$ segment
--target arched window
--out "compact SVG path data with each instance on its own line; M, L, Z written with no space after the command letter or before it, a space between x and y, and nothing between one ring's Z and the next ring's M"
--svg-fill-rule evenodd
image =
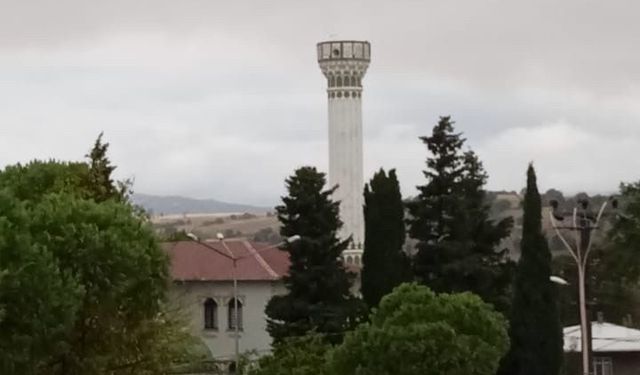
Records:
M341 87L342 85L342 78L341 76L337 76L336 79L336 87Z
M355 76L351 76L351 86L354 87L356 86L356 78Z
M237 303L237 321L236 319L235 300L231 299L228 304L228 330L236 330L236 323L239 330L242 330L243 326L243 320L242 313L243 311L241 302L238 298Z
M204 329L218 329L217 312L217 303L213 299L209 298L204 302Z
M329 83L329 87L334 87L336 83L335 78L335 76L331 75L330 78Z
M355 266L356 265L360 265L360 257L358 256L357 255L354 259Z
M348 264L352 264L353 262L353 260L351 256L348 256L346 260L347 265Z

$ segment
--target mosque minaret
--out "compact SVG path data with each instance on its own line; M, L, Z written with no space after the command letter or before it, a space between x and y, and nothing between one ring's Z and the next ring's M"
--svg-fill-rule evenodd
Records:
M329 41L317 43L318 63L327 80L329 140L329 186L339 185L333 198L340 201L340 214L343 226L340 236L345 239L351 234L352 240L349 248L343 255L345 259L354 258L359 265L364 241L363 193L364 184L363 177L362 89L362 81L370 61L370 43L365 41Z

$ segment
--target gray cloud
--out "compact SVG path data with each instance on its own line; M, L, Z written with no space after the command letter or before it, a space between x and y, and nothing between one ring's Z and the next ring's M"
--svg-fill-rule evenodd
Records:
M527 162L535 161L542 186L571 190L611 191L623 180L637 180L639 163L632 156L640 144L640 49L640 27L635 20L640 5L632 1L486 1L415 2L329 1L314 4L290 0L277 2L233 2L149 0L97 2L77 0L16 2L0 1L0 166L34 158L80 159L102 129L112 145L112 155L122 177L134 176L137 191L162 194L181 194L259 204L274 204L284 189L283 179L297 166L310 163L324 169L327 163L326 104L323 79L315 61L315 42L332 37L371 40L374 58L364 84L365 164L368 176L378 167L397 168L406 195L420 182L426 150L416 138L429 132L439 115L451 114L489 170L491 189L520 189Z

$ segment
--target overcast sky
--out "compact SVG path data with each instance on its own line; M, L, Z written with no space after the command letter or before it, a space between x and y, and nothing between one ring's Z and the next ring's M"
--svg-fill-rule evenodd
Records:
M535 162L541 190L553 187L566 191L611 192L622 182L640 180L640 1L490 1L345 1L91 0L0 0L0 167L37 158L80 160L103 130L119 177L135 177L135 191L154 194L171 194L263 205L275 204L284 191L284 178L300 165L311 164L325 171L328 164L326 84L316 62L315 43L329 39L364 39L372 43L372 61L364 82L363 104L365 177L380 167L397 169L405 195L412 195L423 180L421 172L427 153L417 137L429 133L440 115L451 115L489 171L489 189L521 190L528 161Z

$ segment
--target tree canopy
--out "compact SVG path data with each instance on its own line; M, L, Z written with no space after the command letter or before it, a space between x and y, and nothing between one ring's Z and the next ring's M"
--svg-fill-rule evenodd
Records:
M409 260L403 250L406 235L404 220L404 206L396 173L392 168L388 174L381 168L365 187L364 194L365 251L362 258L363 267L361 274L361 290L363 298L369 307L375 307L383 296L391 292L394 287L405 281L411 280Z
M301 236L301 240L284 246L283 250L289 252L291 264L288 275L283 278L288 294L272 297L266 308L268 319L268 331L277 343L287 337L301 336L311 331L327 334L330 340L339 341L342 334L347 328L354 325L361 310L361 302L350 294L352 276L345 270L341 258L342 251L347 248L350 239L341 240L337 237L337 233L342 224L339 219L339 203L330 200L334 189L325 189L325 176L312 167L302 167L286 180L288 195L282 198L283 205L276 207L281 226L280 234L285 238L295 235Z
M535 171L530 164L527 173L527 187L524 199L524 210L520 257L515 271L514 293L509 330L511 345L509 352L502 362L500 374L509 375L557 375L561 367L563 351L562 331L559 316L556 286L549 280L551 274L551 254L545 237L542 232L541 199L537 186Z
M0 331L12 333L0 336L0 372L32 374L160 374L168 372L173 362L187 357L189 338L180 324L167 310L168 258L160 248L152 229L140 211L122 198L122 194L112 190L109 196L99 193L89 176L92 169L91 164L35 161L25 165L10 166L0 172L0 293ZM104 171L109 175L113 169Z
M489 219L490 208L486 203L484 187L487 177L481 162L473 151L461 151L465 141L454 129L453 123L449 117L441 117L430 136L420 137L430 151L425 172L426 184L418 187L419 195L407 204L410 216L408 220L410 236L417 240L417 253L414 259L414 271L418 280L438 292L454 292L471 291L493 304L501 311L508 311L512 264L508 259L507 249L499 249L502 240L509 236L512 225L511 217L495 222Z
M427 288L414 283L401 285L382 299L378 309L373 311L369 323L362 324L345 336L344 342L331 353L330 364L331 372L342 375L354 374L363 375L412 375L435 374L470 375L494 375L500 359L509 346L505 319L490 306L471 293L437 295Z

